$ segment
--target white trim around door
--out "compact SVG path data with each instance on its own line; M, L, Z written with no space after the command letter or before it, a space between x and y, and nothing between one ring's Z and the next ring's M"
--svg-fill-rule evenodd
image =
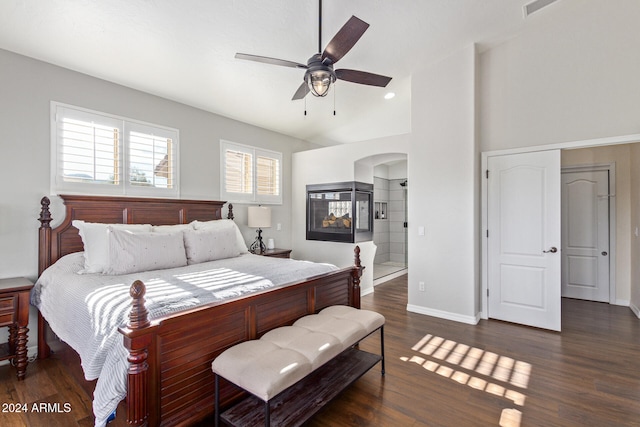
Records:
M608 163L584 165L571 165L562 167L562 172L584 172L607 171L609 174L609 254L609 304L617 304L616 293L616 258L617 254L616 245L616 163Z
M634 143L640 142L640 134L625 135L593 139L551 144L520 148L486 151L481 153L481 173L484 174L487 169L488 159L491 156L518 153L533 152L560 149L581 148ZM486 179L481 179L481 232L482 236L481 249L481 268L480 311L480 316L483 320L488 318L488 299L487 295L488 283L488 242L486 236L486 231L488 227L488 222L487 211L488 207L487 190L487 183Z

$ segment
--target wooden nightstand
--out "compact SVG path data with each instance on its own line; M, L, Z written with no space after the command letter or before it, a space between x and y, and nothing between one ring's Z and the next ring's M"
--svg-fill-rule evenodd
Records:
M260 253L257 254L260 255L279 258L290 258L290 253L293 251L290 249L283 249L276 248L272 249L268 249L264 252Z
M0 360L13 359L17 370L17 376L18 380L23 380L25 376L28 361L27 356L28 325L29 319L29 303L30 291L34 284L26 278L9 278L7 279L0 279L0 327L9 327L9 338L8 343L0 344Z

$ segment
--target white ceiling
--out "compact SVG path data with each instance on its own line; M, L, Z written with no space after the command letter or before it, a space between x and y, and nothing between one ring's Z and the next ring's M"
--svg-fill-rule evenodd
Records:
M323 0L323 47L353 14L371 26L355 46L335 67L368 71L394 77L386 89L339 81L327 98L306 97L306 101L290 101L302 80L305 71L235 59L236 51L304 63L318 49L318 0L3 0L0 4L0 48L38 59L265 128L321 144L345 143L410 132L410 84L421 84L411 79L413 72L473 42L482 49L512 37L525 26L522 8L529 0ZM389 91L397 93L395 98L385 101L382 96Z

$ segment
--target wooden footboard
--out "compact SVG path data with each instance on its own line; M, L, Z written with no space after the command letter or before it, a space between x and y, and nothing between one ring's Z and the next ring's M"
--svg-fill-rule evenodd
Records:
M145 285L138 280L131 286L132 308L128 325L119 330L124 336L124 343L130 354L129 358L130 366L128 375L127 420L130 425L172 425L195 422L212 414L214 410L214 379L210 364L216 356L226 349L240 342L256 338L276 327L289 325L302 316L315 313L327 306L341 304L360 308L360 290L359 283L363 268L360 263L359 248L355 247L355 266L316 277L307 281L283 286L221 303L214 303L162 318L149 321L144 306ZM223 381L220 392L221 406L227 406L243 394L240 389Z

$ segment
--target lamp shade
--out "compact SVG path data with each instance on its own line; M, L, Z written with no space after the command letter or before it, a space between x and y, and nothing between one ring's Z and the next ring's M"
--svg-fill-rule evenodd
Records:
M248 209L248 227L253 228L267 228L271 227L271 210L269 207L255 206L249 206Z

